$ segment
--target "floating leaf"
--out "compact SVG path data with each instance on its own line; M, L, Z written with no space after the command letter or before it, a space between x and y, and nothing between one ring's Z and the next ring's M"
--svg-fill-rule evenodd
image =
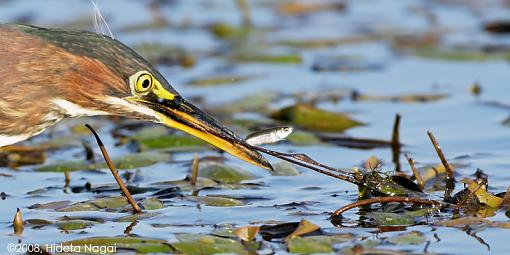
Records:
M67 136L57 136L51 139L37 144L36 146L49 150L54 150L67 148L74 147L82 147L81 139L76 135L71 135Z
M209 206L224 207L237 206L241 206L245 204L241 201L236 199L231 198L227 198L216 196L189 196L185 198L199 203L203 203Z
M444 221L440 221L436 223L438 225L448 227L459 227L461 228L465 226L471 226L490 223L491 221L488 220L483 218L475 217L467 216L469 217L463 217Z
M298 226L291 234L287 236L286 240L290 240L293 238L307 234L316 231L320 229L320 227L316 225L311 222L304 219L302 219Z
M164 207L164 205L159 199L155 198L146 198L141 202L143 209L148 210L155 210L160 209Z
M39 203L32 205L27 208L31 209L51 209L55 210L60 208L64 208L65 207L71 203L72 202L67 200L65 201L59 201L51 202L43 204L39 204Z
M80 202L72 204L66 207L56 209L56 211L66 212L83 211L97 211L102 209L106 209L108 210L121 208L129 204L125 197L119 196L121 197L109 197L101 198L84 202Z
M281 161L275 164L272 164L273 168L273 170L271 173L272 175L279 176L295 176L299 175L299 172L293 164L286 161Z
M318 253L330 253L334 252L333 245L339 243L348 242L346 241L351 241L355 238L352 234L341 234L343 235L323 236L295 237L287 242L288 250L291 253L307 254Z
M207 235L191 234L176 234L176 238L180 241L178 242L170 243L178 252L186 254L217 254L221 253L242 254L248 254L248 252L245 248L240 241L224 238Z
M297 104L296 105L284 108L272 113L271 117L276 119L290 122L298 126L300 126L306 129L315 131L332 132L342 132L345 130L356 126L363 125L363 123L354 120L348 117L346 114L331 112L315 108L311 105Z
M294 1L288 2L283 3L278 6L278 10L279 14L284 15L300 15L309 14L314 12L325 11L343 11L346 7L345 3L339 2L341 3L335 2L305 2Z
M305 39L299 40L281 40L274 43L280 45L291 47L306 48L318 48L331 47L339 45L347 45L358 44L368 42L372 42L381 39L381 36L377 35L369 34L363 34L359 35L351 35L346 37L334 38Z
M227 75L223 76L217 76L206 78L196 79L189 81L187 85L189 86L196 87L206 87L224 85L232 84L236 83L240 83L254 78L253 76L239 75Z
M343 56L339 57L331 57L323 57L318 59L313 63L312 68L313 71L322 72L326 71L331 72L348 72L371 71L375 71L380 70L384 67L382 63L368 62L363 60L358 57Z
M162 240L144 238L124 237L92 237L94 238L81 239L77 240L69 241L62 243L63 246L70 246L70 245L83 247L88 246L101 246L105 249L110 248L114 250L107 252L109 253L114 253L115 251L130 250L135 251L141 253L168 253L173 252L173 248L169 244ZM85 250L84 248L80 250Z
M95 222L86 220L65 220L67 221L58 222L57 225L59 229L67 231L83 229L87 228L93 225L94 225Z
M506 52L485 52L480 49L468 46L464 47L460 46L446 48L442 47L422 47L411 49L404 50L406 53L415 55L420 57L429 58L441 59L453 61L478 61L501 60L506 60L510 59L510 55Z
M291 253L307 254L318 253L333 253L334 251L331 240L328 236L314 236L312 237L304 237L306 238L298 237L292 239L287 243L288 247L288 251Z
M86 170L90 169L89 166L92 165L88 162L83 160L81 161L71 161L48 165L42 166L35 169L36 171L45 172L69 172L73 171Z
M145 149L169 149L181 151L193 150L202 149L207 145L207 143L197 138L191 136L185 135L163 135L165 136L154 137L142 139L137 139L137 142Z
M238 37L242 37L248 35L250 31L250 29L246 27L235 27L225 23L216 23L216 24L211 25L210 30L216 37L226 39Z
M168 162L170 159L170 155L165 153L149 152L144 153L138 153L126 155L122 157L113 160L113 162L118 169L129 169L138 168L155 164L159 162Z
M321 139L320 139L314 134L310 132L302 131L296 130L298 131L295 131L287 137L287 140L291 142L294 145L299 145L303 146L312 145L318 145L322 143Z
M199 176L202 177L214 180L214 181L222 183L230 183L230 184L243 182L242 181L255 179L255 176L251 173L245 170L229 166L222 163L212 162L205 162L200 164Z
M53 224L53 222L45 219L27 219L25 222L26 225L29 226L44 226Z
M234 230L234 232L238 238L239 237L242 240L248 242L255 240L257 234L258 234L260 227L258 226L244 226L246 227L241 227Z
M483 203L491 207L495 208L499 208L503 200L503 199L497 196L490 194L483 188L478 188L477 190L478 184L473 181L468 185L468 189L476 195L481 203Z
M215 187L219 184L218 183L210 179L206 178L198 177L195 185L191 185L190 181L188 179L171 181L165 181L153 183L155 185L173 185L177 186L179 190L177 191L173 191L173 193L170 189L168 192L162 193L158 192L154 195L157 195L160 200L162 195L165 198L170 198L180 194L180 191L190 191L198 189L206 188L211 187Z
M159 162L166 162L170 160L170 155L165 153L155 152L146 152L142 153L129 154L118 158L113 160L114 165L120 170L125 169L129 169L138 168L146 166L152 165ZM103 169L107 168L106 163L91 163L87 161L83 160L81 161L70 161L53 164L48 165L39 167L35 169L36 171L47 172L69 172L81 170Z
M355 101L389 101L394 102L415 103L419 103L439 101L440 100L445 99L449 96L446 94L407 94L403 95L385 95L381 96L371 95L356 95L351 98Z
M300 56L296 55L278 55L250 54L247 54L243 55L238 55L234 56L233 60L239 62L262 62L266 63L285 64L301 64L302 60Z
M270 240L285 237L291 234L299 226L299 222L291 222L289 223L285 223L273 225L262 225L260 228L260 234L262 235L265 240Z
M388 241L394 244L401 245L418 245L423 243L427 240L426 239L422 232L416 231L411 231L411 232L400 234L400 235L389 238Z
M145 219L154 217L159 215L158 213L148 212L144 212L142 213L132 214L128 215L115 219L115 222L130 222L139 221Z
M371 212L366 215L371 218L375 221L376 225L383 226L407 226L412 225L416 222L415 221L414 217L410 215L405 213L401 214L397 213L381 212Z
M446 170L442 164L439 164L437 165L426 169L422 175L422 178L425 183L434 178L441 175L446 174ZM449 164L453 171L455 168L459 167L459 165L451 164Z
M269 105L278 97L278 93L271 91L265 91L262 93L258 93L252 94L238 100L228 103L223 103L217 106L209 106L208 108L213 112L223 114L229 114L241 112L256 112L265 113L269 111ZM260 122L260 120L257 121Z
M152 125L150 126L140 128L142 129L137 130L137 132L130 136L130 138L136 141L141 140L161 137L169 134L169 129L166 127L162 125Z

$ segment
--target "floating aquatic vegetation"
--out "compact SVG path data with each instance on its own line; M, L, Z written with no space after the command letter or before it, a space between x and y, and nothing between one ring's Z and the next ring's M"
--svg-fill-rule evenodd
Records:
M209 235L195 234L177 234L176 238L180 241L171 243L172 247L176 249L178 252L186 254L217 254L221 253L242 254L250 254L248 252L240 241L227 238L218 237Z
M79 230L91 227L97 222L86 220L81 220L75 219L77 220L66 220L58 222L57 225L58 229L66 231Z
M320 227L307 220L303 219L299 224L295 230L287 236L285 240L288 241L296 237L311 233L320 229Z
M300 174L296 167L292 164L286 161L280 161L280 162L273 164L272 163L273 169L274 170L270 173L273 175L278 176L296 176Z
M232 39L244 37L250 34L252 28L248 27L237 27L230 25L226 23L216 23L209 26L209 28L210 32L217 37L223 39Z
M176 134L172 135L165 135L156 137L144 138L135 138L137 142L140 146L142 150L153 149L161 149L169 151L188 151L199 150L207 148L207 143L197 138L187 135L179 135Z
M233 61L240 62L258 62L278 64L301 64L302 62L302 58L298 55L289 54L287 55L282 55L260 54L253 54L249 53L251 54L234 55L232 59Z
M426 242L426 238L425 238L424 234L418 231L410 231L412 232L404 233L390 238L387 240L391 243L399 245L418 245L423 243Z
M342 132L347 129L364 124L355 120L342 113L331 112L316 108L310 105L301 104L297 104L279 110L272 113L270 117L280 120L286 121L308 130L327 132Z
M185 198L188 200L194 201L198 203L202 203L209 206L224 207L237 206L241 206L245 204L241 201L236 199L217 196L189 196Z
M248 242L254 241L256 237L259 232L260 228L259 226L245 226L247 227L236 228L234 231L235 235L241 239L242 240Z
M90 246L115 247L115 250L111 252L118 252L127 251L142 253L168 253L174 251L171 245L163 240L145 238L131 237L94 237L92 238L80 239L71 241L63 242L62 245L67 246L73 245L74 246L82 246L80 247ZM84 248L80 250L85 250Z
M412 103L418 103L433 102L441 100L448 98L448 94L434 94L430 93L416 94L392 95L372 95L360 94L356 92L351 95L351 99L354 101L389 101L393 102Z
M338 235L323 235L303 237L296 237L292 239L287 242L288 251L292 253L306 254L327 253L331 253L335 252L334 245L337 244L352 241L355 237L351 234L340 234Z
M295 130L287 139L291 144L296 145L302 146L315 145L322 145L324 144L320 138L315 134L311 132L302 131L300 130Z
M115 222L134 222L139 221L150 218L160 215L161 214L150 212L143 212L141 213L131 214L115 219Z
M207 108L216 113L223 114L229 114L241 112L257 112L264 113L269 111L269 106L274 100L278 98L278 93L273 91L264 91L264 92L252 94L238 100L229 103L225 103L217 106L214 105Z
M239 183L243 181L255 179L255 177L252 173L242 169L229 166L221 163L213 162L201 162L199 169L199 177L207 178L220 183L225 183L230 184Z
M129 154L113 160L115 166L120 169L131 169L143 167L148 166L155 164L159 162L168 162L170 159L170 155L165 153L156 152L148 152ZM76 161L70 161L51 164L46 165L35 168L35 171L46 172L69 172L83 170L105 169L108 166L104 163L92 163L88 161L84 160L78 160Z
M478 62L482 61L501 60L510 60L510 54L507 52L494 52L496 53L486 52L477 48L457 46L455 47L424 47L412 49L408 49L404 50L405 53L415 55L420 57L437 59L441 59L451 61L474 61Z
M242 75L225 75L221 76L215 76L206 78L194 79L188 82L187 85L193 87L210 87L224 85L236 84L241 83L245 81L251 80L255 78L254 76Z
M375 71L382 70L385 66L381 63L375 62L371 62L364 60L359 57L351 56L339 57L321 57L314 61L311 68L313 71L322 72L350 72L371 71Z
M336 38L311 39L293 40L284 40L276 41L275 44L284 46L300 48L310 48L312 49L317 48L334 47L332 46L346 45L359 44L369 42L371 42L382 39L382 36L375 35L371 34L364 35L353 35L344 37Z
M283 3L278 6L278 11L280 15L286 15L288 16L303 15L323 11L344 11L346 8L346 4L342 2L323 2L325 3L317 2L309 2L311 3L304 2L292 1L290 2Z

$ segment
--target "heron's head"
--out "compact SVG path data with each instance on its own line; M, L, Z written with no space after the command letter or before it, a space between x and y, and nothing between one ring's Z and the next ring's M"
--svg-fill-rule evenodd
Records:
M33 45L42 44L43 49L39 49L36 55L48 54L47 72L59 79L55 88L53 102L66 110L69 115L88 115L103 114L116 115L156 122L185 132L201 139L247 162L268 169L272 168L267 160L244 141L209 115L184 99L154 67L129 47L118 41L109 37L93 33L47 29L29 26L23 26L18 29L38 41Z

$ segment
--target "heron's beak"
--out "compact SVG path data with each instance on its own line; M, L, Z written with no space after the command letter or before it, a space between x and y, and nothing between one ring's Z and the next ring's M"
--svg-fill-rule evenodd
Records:
M257 166L270 170L273 169L266 159L243 140L238 137L230 130L221 124L209 115L185 100L179 96L174 96L171 100L162 98L158 96L156 100L135 100L140 103L145 104L156 112L163 124L170 127L175 128L201 139L225 151L238 158Z

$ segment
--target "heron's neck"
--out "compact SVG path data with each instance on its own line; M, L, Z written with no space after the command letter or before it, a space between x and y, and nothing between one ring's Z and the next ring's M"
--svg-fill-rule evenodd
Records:
M51 101L54 105L58 107L58 109L63 115L71 117L88 116L105 115L109 115L109 113L108 112L92 109L88 109L79 105L64 99L56 98L58 99L52 99Z

